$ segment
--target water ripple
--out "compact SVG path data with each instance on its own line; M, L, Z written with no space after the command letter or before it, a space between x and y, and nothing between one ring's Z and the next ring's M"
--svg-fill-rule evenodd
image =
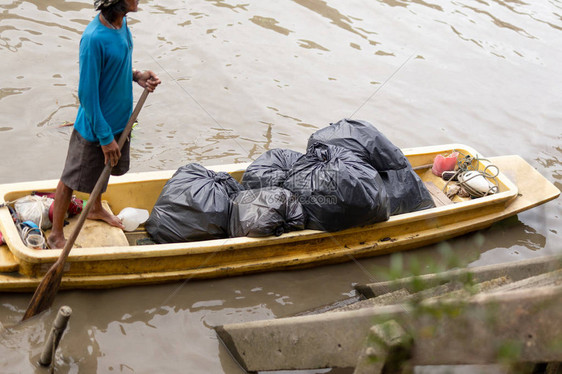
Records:
M489 17L495 25L501 28L505 28L516 32L526 37L535 39L535 37L531 35L523 29L512 24L508 22L504 21L493 15L489 11L485 11L474 7L465 5L464 7L471 10L476 13L485 15Z
M16 88L6 87L4 88L0 88L0 100L4 99L6 97L14 95L19 95L31 89L30 87L22 88Z
M364 35L356 30L350 25L352 22L350 18L343 15L335 8L328 6L326 2L321 0L292 0L296 3L328 19L336 26L340 28L358 35L364 38L366 38Z
M407 7L412 3L420 5L437 10L442 11L443 9L442 7L436 4L432 4L419 0L378 0L390 6L394 6Z
M246 4L240 4L232 5L227 3L223 0L206 0L206 1L211 3L215 6L217 7L221 7L233 10L233 11L237 11L239 9L246 11L249 4L245 3Z
M283 27L276 25L279 23L275 19L267 17L255 16L249 20L259 26L263 27L270 30L277 32L284 35L290 35L288 34L294 31L292 31Z

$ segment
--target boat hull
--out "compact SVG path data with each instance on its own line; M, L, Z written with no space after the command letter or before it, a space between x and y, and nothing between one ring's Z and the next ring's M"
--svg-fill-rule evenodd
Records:
M232 238L195 242L154 245L83 248L74 248L68 258L60 288L107 288L131 285L157 283L187 279L224 277L257 272L314 266L349 261L353 259L407 250L434 243L487 227L496 222L557 197L560 191L517 155L490 159L501 169L499 194L392 217L387 221L331 233L309 230L287 233L278 237L258 238ZM33 291L59 255L61 250L36 251L26 247L21 240L5 208L0 210L0 228L8 241L1 251L7 259L2 267L0 258L0 291ZM166 172L132 174L112 181L104 198L115 212L129 205L150 210L167 179L173 174ZM459 144L408 150L403 150L414 168L419 168L418 174L429 173L421 166L430 164L435 156L456 149L475 154L473 149ZM0 198L9 201L36 190L48 190L57 184L55 180L38 183L4 186L0 191ZM244 165L231 165L216 168L222 171L228 171L238 178L243 174Z

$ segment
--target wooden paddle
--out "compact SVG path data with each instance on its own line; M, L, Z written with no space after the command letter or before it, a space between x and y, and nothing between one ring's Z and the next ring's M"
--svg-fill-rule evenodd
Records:
M37 288L21 321L23 321L51 307L58 289L59 289L66 260L93 204L86 204L78 219L76 226L68 239L57 261L50 268ZM119 139L118 143L119 149L121 149L130 133L133 125L148 95L149 91L145 89L136 105L132 114L126 126ZM104 185L110 174L112 167L109 161L105 166L90 196L90 201L95 201L99 196Z

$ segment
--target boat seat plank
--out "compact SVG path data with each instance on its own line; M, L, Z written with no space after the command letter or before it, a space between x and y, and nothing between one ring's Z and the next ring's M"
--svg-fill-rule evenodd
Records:
M437 207L454 203L470 200L470 198L465 197L461 197L457 194L450 200L443 191L443 189L447 182L432 173L431 168L423 173L420 176L430 193ZM432 183L436 187L430 187ZM447 202L448 199L451 203Z
M431 195L436 207L448 205L453 204L454 202L450 200L444 192L440 189L432 182L424 182L425 185Z
M16 272L19 268L19 264L15 260L7 245L0 245L0 272Z
M129 246L129 243L124 232L120 228L114 227L102 221L86 219L82 228L75 242L74 248L98 247ZM77 223L79 215L66 219L70 223L64 226L65 237L69 237ZM102 206L108 211L113 213L106 201L102 201ZM46 232L46 236L49 236L50 230Z

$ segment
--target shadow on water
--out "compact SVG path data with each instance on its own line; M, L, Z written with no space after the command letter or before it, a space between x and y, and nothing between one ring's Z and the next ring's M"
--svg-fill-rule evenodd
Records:
M539 251L546 246L546 237L534 228L520 221L517 215L493 224L489 228L470 233L441 242L406 252L361 260L362 265L371 272L374 282L387 281L397 276L404 277L461 268L515 261L545 255ZM395 269L394 274L390 272L397 260L399 264L399 269Z

